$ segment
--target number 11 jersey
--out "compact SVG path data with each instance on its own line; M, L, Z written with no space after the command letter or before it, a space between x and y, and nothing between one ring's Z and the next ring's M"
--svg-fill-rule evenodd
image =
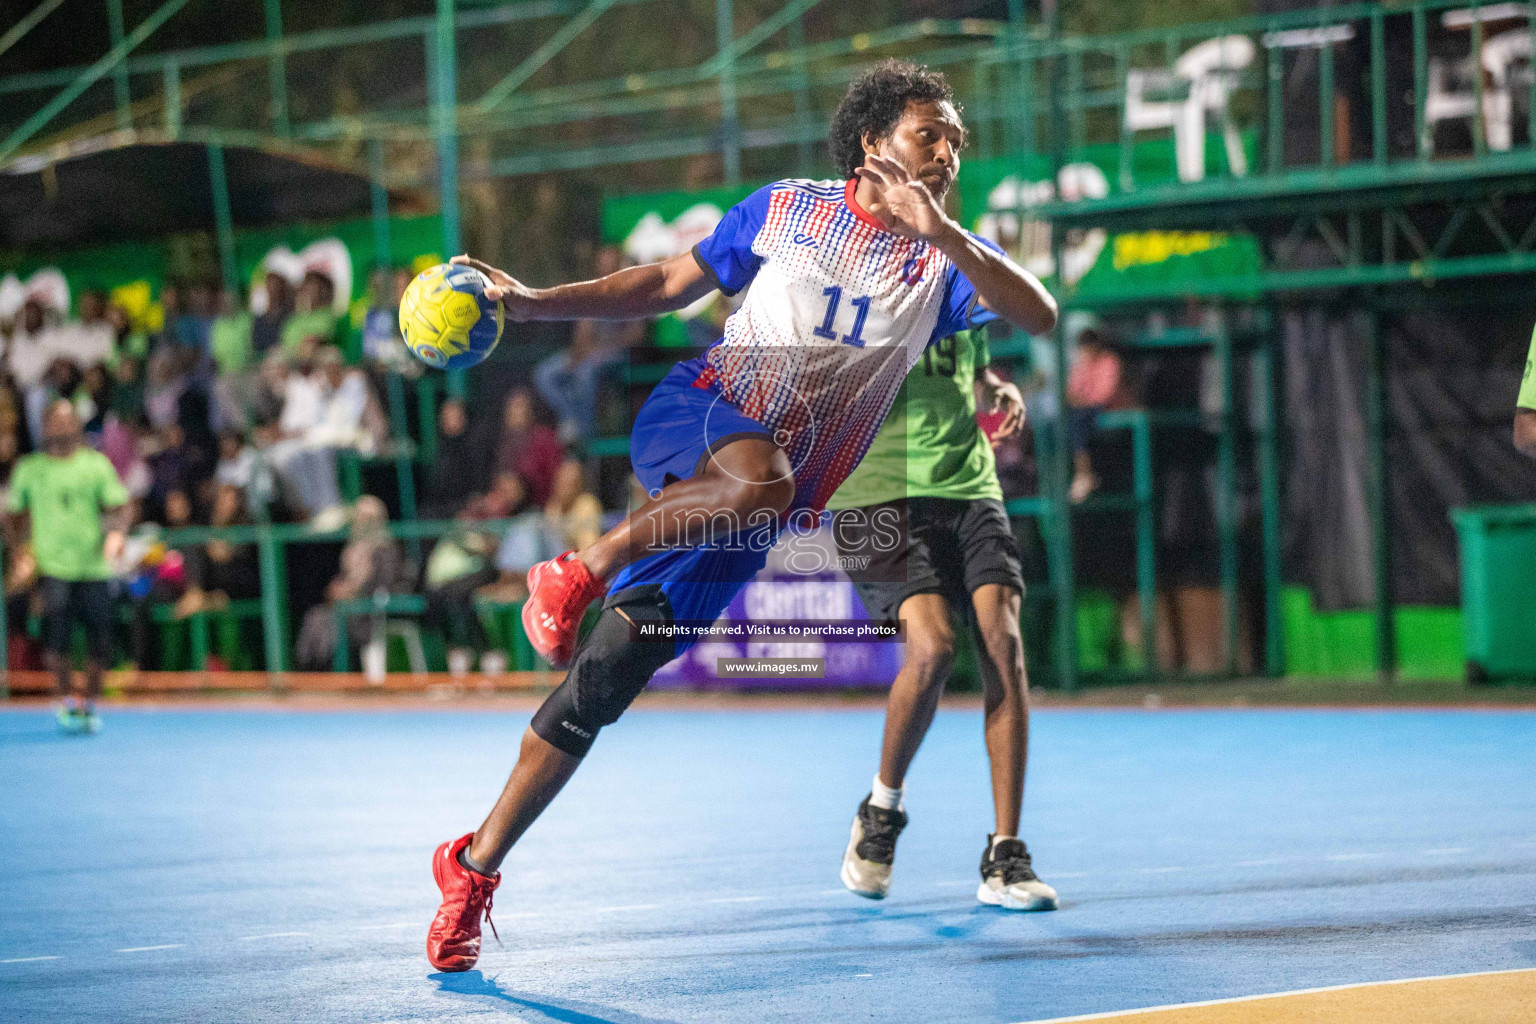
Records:
M856 181L814 181L791 179L765 186L734 207L693 251L699 264L728 296L752 285L739 309L725 322L724 336L703 355L694 386L714 390L740 412L763 425L789 457L796 481L795 498L787 513L820 512L869 447L909 370L932 342L996 318L978 303L975 289L942 251L924 241L904 238L889 231L854 199Z

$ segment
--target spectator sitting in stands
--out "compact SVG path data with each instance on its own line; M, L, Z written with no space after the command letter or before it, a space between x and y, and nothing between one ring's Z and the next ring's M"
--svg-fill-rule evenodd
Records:
M464 506L463 516L475 520L492 520L510 518L528 507L528 493L524 481L514 473L505 472L497 474L490 489L486 494L474 497Z
M245 490L251 486L256 474L258 459L255 449L246 443L245 436L237 430L227 429L220 432L218 440L219 455L214 474L216 486Z
M155 605L180 601L186 589L185 560L180 551L168 548L152 533L153 540L138 563L134 578L128 589L133 611L130 633L131 660L140 669L163 664L163 652L158 649L158 636L152 622L152 610ZM179 529L193 525L193 508L188 492L180 488L165 492L157 517L166 529Z
M146 438L147 451L145 461L149 471L150 485L146 496L149 510L170 508L172 492L191 493L200 476L201 460L198 452L186 443L184 433L179 425L172 423Z
M488 493L472 499L464 509L463 517L472 520L485 520L514 519L514 524L509 525L509 532L520 522L531 517L534 522L542 523L542 515L537 509L529 510L526 486L516 474L502 472L496 476ZM497 551L494 567L497 571L496 579L480 588L479 595L488 600L500 603L509 603L522 600L527 597L526 568L519 572L515 566L504 567L502 563L506 544L504 539Z
M191 305L192 288L168 280L162 287L159 298L162 315L161 327L152 340L151 349L172 348L194 353L206 351L208 333L211 328L211 318L206 320L195 313Z
M0 430L0 507L3 507L8 494L11 475L20 456L19 437L13 425L10 429Z
M622 363L628 350L643 338L644 327L641 322L579 320L573 324L571 346L543 360L536 368L535 381L539 394L559 417L559 439L569 441L590 437L595 429L597 418L597 392L600 376L604 370ZM608 246L598 251L598 276L605 276L623 268L623 253L618 247Z
M215 468L213 480L215 487L232 487L239 490L247 503L246 510L250 515L259 515L271 502L276 490L271 467L241 432L226 430L219 435L219 458Z
M373 596L378 590L389 591L397 581L402 560L399 548L388 532L388 514L383 502L375 496L365 494L357 503L349 540L342 550L339 573L328 585L325 602L312 608L305 614L297 643L296 658L300 669L325 670L330 668L337 643L333 604ZM371 632L371 615L355 615L348 619L349 638L353 647L365 645Z
M182 346L195 352L200 360L210 352L212 327L218 310L215 288L207 280L196 280L188 287L186 297L186 308L178 320L175 331L177 339Z
M157 430L180 422L181 400L189 385L185 364L184 351L174 344L161 344L156 347L147 364L144 397L145 416L150 427Z
M40 445L41 432L39 396L47 392L38 392L52 363L62 352L59 346L62 337L48 324L49 313L37 299L28 299L24 304L7 351L7 364L16 388L22 398L29 435L35 446Z
M111 410L111 382L106 367L100 363L86 368L72 398L89 443L95 446L104 427L106 418Z
M602 509L598 499L587 491L581 464L573 460L568 460L560 466L549 500L542 509L518 515L509 526L497 554L496 565L500 575L497 593L501 600L518 599L526 595L526 573L536 564L595 542L602 532Z
M340 350L331 344L319 347L315 358L322 403L321 422L309 437L311 443L338 449L354 449L367 457L377 453L388 439L388 424L382 408L364 371L347 365Z
M526 483L531 501L538 506L548 501L558 469L565 458L565 451L554 430L535 420L532 396L525 388L514 388L506 398L501 435L495 449L495 466L497 471L516 473Z
M109 459L132 498L142 498L151 488L151 475L141 447L140 436L141 424L129 425L118 419L115 413L109 413L104 422L100 443L100 451Z
M284 382L281 413L274 429L267 432L270 442L265 454L286 489L289 501L302 518L309 518L316 529L327 530L339 528L346 521L338 485L335 453L331 447L313 443L311 434L325 423L326 405L319 375L309 372L309 367L301 362L288 368ZM312 352L312 346L306 345L302 351Z
M588 490L581 462L569 458L560 467L549 499L544 508L545 520L557 530L561 538L562 550L581 549L595 542L602 533L602 507L600 501Z
M63 325L61 329L64 335L63 347L66 354L83 369L111 362L116 352L117 332L109 316L109 306L106 294L98 289L89 289L81 293L79 303L79 321Z
M162 284L159 296L159 304L161 312L161 324L151 343L151 351L161 348L178 347L182 345L178 328L184 311L184 302L181 288L175 281L167 280Z
M51 360L43 376L35 385L26 390L24 397L28 426L34 437L41 437L43 416L50 405L59 399L72 399L81 381L80 369L70 358L60 355Z
M114 343L112 364L114 369L119 361L126 357L133 357L141 366L149 351L150 342L147 334L134 328L127 310L121 305L112 302L107 309L107 322L113 333Z
M187 590L177 607L177 616L184 617L199 611L224 609L233 600L252 600L260 594L260 580L256 546L249 543L234 543L221 539L212 539L187 551L185 557ZM215 490L210 526L229 527L247 525L246 497L241 488L221 483Z
M413 376L419 375L423 365L411 356L400 334L399 325L399 303L412 277L408 271L379 268L371 277L371 303L365 317L361 332L362 353L365 360L377 366Z
M460 677L468 672L474 653L486 651L489 641L473 605L476 591L496 580L496 572L489 562L494 541L480 533L464 528L442 538L434 545L425 573L426 620L442 631L449 647L447 658L450 673ZM482 660L482 670L494 673L505 668L504 659L494 659Z
M460 399L450 398L440 408L436 459L428 468L422 504L423 514L428 518L438 519L449 518L456 514L482 485L480 469L484 462L478 445L469 438L468 420L464 404Z
M280 274L270 271L265 274L265 310L253 318L252 324L251 345L255 357L262 358L280 346L286 324L294 309L293 291L287 279Z
M289 317L282 330L281 341L283 349L290 354L297 354L305 342L322 346L334 342L338 320L333 309L335 289L331 278L318 271L311 270L306 273L297 291L295 312Z
M137 427L147 423L144 385L140 375L141 364L136 356L120 352L112 371L112 385L109 396L110 410L120 422L129 427Z
M1074 464L1074 476L1069 488L1069 498L1074 503L1082 501L1098 488L1099 482L1093 468L1087 445L1100 412L1128 408L1133 404L1124 380L1123 363L1119 352L1094 328L1086 328L1078 334L1076 350L1067 385L1067 399L1070 410L1070 435Z
M222 288L219 292L219 315L213 322L210 339L211 353L217 375L214 384L214 423L220 429L231 426L244 430L250 427L249 410L258 381L254 366L253 333L254 318L244 307L237 292Z
M6 365L17 388L23 393L40 381L53 357L43 346L45 338L46 311L41 301L29 297L24 303L12 329L10 340L6 350Z
M249 412L256 427L269 427L276 424L281 417L290 369L290 359L281 349L273 349L265 355L257 372L257 382Z
M18 432L18 442L24 439L20 433L24 428L24 402L11 377L0 368L0 431Z

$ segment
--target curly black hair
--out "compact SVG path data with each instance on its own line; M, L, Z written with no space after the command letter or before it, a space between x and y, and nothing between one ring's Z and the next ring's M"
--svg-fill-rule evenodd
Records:
M882 140L891 134L903 115L909 102L949 101L959 108L949 84L943 74L907 61L891 58L877 64L851 83L832 120L829 143L834 162L844 177L850 177L864 161L863 139L866 135Z

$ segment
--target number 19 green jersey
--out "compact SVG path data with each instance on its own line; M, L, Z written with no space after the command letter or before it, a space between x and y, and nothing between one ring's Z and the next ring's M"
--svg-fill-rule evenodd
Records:
M909 497L938 497L962 500L1002 499L992 447L976 423L975 375L990 363L984 328L949 336L930 346L910 373L864 458L834 494L827 507L833 510L868 506Z

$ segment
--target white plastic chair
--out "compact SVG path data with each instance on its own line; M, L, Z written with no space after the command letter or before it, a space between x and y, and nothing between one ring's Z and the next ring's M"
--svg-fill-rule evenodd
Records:
M1202 41L1183 53L1171 69L1135 69L1128 72L1124 110L1124 127L1131 133L1153 129L1174 129L1178 178L1185 182L1201 181L1205 175L1205 134L1207 114L1214 115L1221 126L1228 164L1235 176L1246 176L1248 170L1240 136L1230 115L1229 100L1239 74L1252 65L1256 55L1256 45L1245 35L1230 35Z
M1517 67L1523 63L1523 84L1529 85L1532 54L1530 31L1523 27L1502 32L1485 40L1481 50L1481 65L1487 77L1487 84L1484 91L1484 125L1488 149L1497 152L1508 152L1513 146L1513 88Z
M1474 114L1476 103L1475 85L1473 81L1474 65L1469 57L1460 59L1432 58L1428 61L1424 113L1424 131L1426 135L1426 150L1432 157L1434 150L1434 128L1442 122L1471 118Z

